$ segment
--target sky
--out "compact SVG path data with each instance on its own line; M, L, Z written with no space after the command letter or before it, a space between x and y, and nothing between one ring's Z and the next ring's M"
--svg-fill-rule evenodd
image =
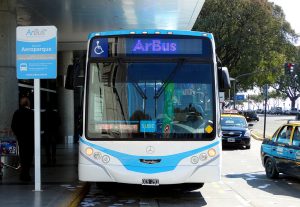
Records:
M273 2L278 5L281 6L286 16L286 20L290 23L292 28L294 29L296 33L300 35L300 11L299 13L300 5L300 0L269 0L269 2ZM297 41L299 42L295 45L300 45L300 40Z

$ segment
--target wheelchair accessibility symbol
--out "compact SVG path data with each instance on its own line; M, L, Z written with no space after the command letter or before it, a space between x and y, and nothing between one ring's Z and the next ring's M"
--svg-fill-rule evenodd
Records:
M99 46L99 41L97 41L96 44L97 44L95 48L94 49L95 54L99 55L103 53L104 51L100 45Z

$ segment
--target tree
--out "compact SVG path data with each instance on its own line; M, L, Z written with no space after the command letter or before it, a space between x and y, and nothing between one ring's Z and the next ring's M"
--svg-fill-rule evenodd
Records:
M282 67L287 59L288 55L293 54L295 48L290 41L294 41L298 37L285 19L284 13L280 7L268 2L267 0L206 0L202 10L194 26L193 30L213 32L216 43L216 51L223 64L229 68L231 77L235 77L241 74L257 71L254 75L243 77L243 81L240 81L238 88L243 90L251 88L255 85L261 86L267 83L274 83L279 74L283 73Z
M298 63L298 67L294 69L294 72L290 74L280 75L277 79L276 83L272 86L277 90L277 92L284 96L289 98L291 102L291 108L295 108L295 104L296 100L300 97L300 75L299 71L300 71L299 65Z
M272 90L274 91L269 92L268 97L270 99L274 99L275 106L278 106L280 101L283 100L284 100L288 97L287 96L286 94L282 93L281 92L277 90Z
M259 104L261 104L263 102L264 98L264 97L261 93L259 94L249 95L249 100L251 100L253 104L255 104L257 108L259 108Z

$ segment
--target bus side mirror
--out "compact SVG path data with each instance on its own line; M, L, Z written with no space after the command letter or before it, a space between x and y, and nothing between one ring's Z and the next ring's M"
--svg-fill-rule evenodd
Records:
M74 65L69 65L67 71L67 75L65 85L65 89L74 90L76 86L77 87L83 86L84 82L84 77L80 77L80 65L78 64L72 64Z
M218 73L219 89L222 91L232 88L231 87L229 73L227 67L223 67L218 69Z

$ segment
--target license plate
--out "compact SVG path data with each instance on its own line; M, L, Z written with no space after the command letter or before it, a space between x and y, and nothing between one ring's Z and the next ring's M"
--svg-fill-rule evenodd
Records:
M159 179L142 179L142 185L147 185L158 186L159 184Z
M231 142L235 142L235 138L228 138L228 140L226 141Z

